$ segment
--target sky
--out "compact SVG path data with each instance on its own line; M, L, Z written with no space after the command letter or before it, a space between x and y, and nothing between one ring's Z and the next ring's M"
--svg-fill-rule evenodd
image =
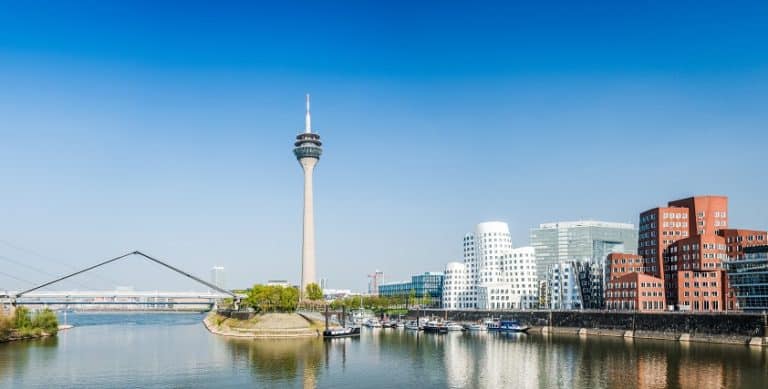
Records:
M768 133L768 3L703 1L583 2L264 2L182 2L26 1L0 4L0 289L20 289L133 250L140 250L207 279L214 264L225 267L228 288L245 287L271 279L299 280L303 174L291 151L295 135L303 129L305 93L312 93L312 123L324 141L324 153L314 174L318 273L333 288L366 289L368 273L382 269L386 281L406 279L413 273L442 270L447 262L461 259L461 238L482 220L508 221L515 247L528 245L530 229L545 222L586 218L637 224L639 212L686 196L708 194L729 195L731 227L768 229L765 143ZM129 285L139 289L200 290L198 285L155 265L132 258L56 288L105 289Z

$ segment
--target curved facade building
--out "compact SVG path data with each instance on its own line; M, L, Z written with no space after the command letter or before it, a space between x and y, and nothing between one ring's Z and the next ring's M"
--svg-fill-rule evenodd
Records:
M535 258L532 247L514 249L512 243L507 222L491 221L478 224L474 232L466 234L463 240L464 263L450 262L445 271L445 279L443 299L443 307L447 309L464 309L468 308L489 309L515 309L532 307L536 300L537 285L535 279Z

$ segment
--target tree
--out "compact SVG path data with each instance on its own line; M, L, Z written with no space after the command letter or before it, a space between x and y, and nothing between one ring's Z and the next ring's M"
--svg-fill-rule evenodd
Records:
M33 328L41 328L44 332L52 335L57 333L58 329L58 322L57 318L55 314L52 310L48 309L44 309L44 310L37 312L31 320L31 324Z
M13 321L13 327L18 330L23 329L31 328L31 321L29 309L22 306L18 306L15 310Z
M306 286L306 297L310 300L314 301L321 300L323 297L323 292L319 285L315 283L311 283Z

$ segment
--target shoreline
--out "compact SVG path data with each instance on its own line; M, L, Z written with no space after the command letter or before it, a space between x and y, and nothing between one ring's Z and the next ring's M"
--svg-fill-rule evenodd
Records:
M213 334L221 336L236 338L267 339L287 339L298 338L321 337L320 330L312 328L308 320L308 327L304 328L265 328L261 329L249 328L221 328L221 326L213 323L212 318L217 317L226 320L232 320L236 323L242 322L240 320L228 318L219 315L215 313L210 313L203 318L203 324L207 330Z
M30 340L41 339L56 336L51 334L45 333L35 334L20 336L9 336L8 338L0 339L0 344L4 343L8 343L17 341Z
M564 327L532 326L528 333L533 333L544 336L553 335L564 335L584 337L607 337L622 338L630 340L638 339L645 340L655 340L670 341L682 343L697 343L731 345L757 347L761 348L768 347L768 338L760 337L752 337L732 335L694 334L686 333L634 330L619 330L588 328Z

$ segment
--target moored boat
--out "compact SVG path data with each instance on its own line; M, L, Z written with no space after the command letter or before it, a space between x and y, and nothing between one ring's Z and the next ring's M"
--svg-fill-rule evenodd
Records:
M528 331L531 327L520 324L520 322L515 320L500 320L500 321L489 324L487 328L489 331L508 332L524 332Z
M463 326L457 323L453 322L449 322L445 324L447 331L464 331L465 329Z
M408 321L404 326L405 329L408 330L417 331L421 330L421 328L417 321Z
M347 337L360 336L361 330L360 332L360 327L354 326L356 327L351 327L337 328L327 329L323 331L323 338L334 338Z
M435 321L429 321L424 325L423 330L425 332L429 333L433 333L444 334L448 332L448 329L446 325L442 323Z

